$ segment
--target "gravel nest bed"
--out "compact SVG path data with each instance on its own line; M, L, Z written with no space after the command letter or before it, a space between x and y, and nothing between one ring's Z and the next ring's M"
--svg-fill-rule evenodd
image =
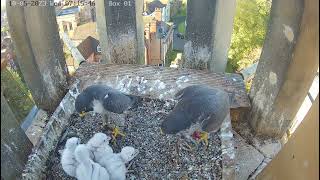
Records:
M126 135L124 138L120 138L114 143L109 143L115 152L121 152L121 147L128 146L132 146L138 149L140 153L130 163L129 171L127 174L127 179L146 179L150 180L161 179L222 179L222 168L221 143L219 135L219 131L210 135L208 147L201 143L191 151L183 146L186 141L177 136L171 135L161 135L159 127L164 117L171 111L174 106L174 102L170 101L153 100L144 98L137 107L128 111L125 118L126 124L123 130ZM66 139L73 136L77 136L81 139L81 143L86 143L96 132L102 132L110 135L112 131L102 128L102 117L99 115L94 115L90 113L85 116L83 120L75 114L71 117L69 126L61 137L57 147L51 154L51 156L47 162L47 166L46 179L50 180L57 179L71 180L76 179L67 175L63 170L60 163L60 152L64 147Z

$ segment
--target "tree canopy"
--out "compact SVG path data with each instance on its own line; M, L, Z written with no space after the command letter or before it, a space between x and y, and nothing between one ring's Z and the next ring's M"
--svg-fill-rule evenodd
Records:
M255 62L259 58L265 37L270 12L271 4L271 0L237 0L236 15L235 13L233 32L228 57L229 63L232 67L233 71L242 69Z

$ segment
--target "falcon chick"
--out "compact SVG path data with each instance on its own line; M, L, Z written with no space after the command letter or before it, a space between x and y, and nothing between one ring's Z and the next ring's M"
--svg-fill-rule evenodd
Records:
M210 88L206 86L202 85L194 85L185 88L176 93L175 97L178 101L178 103L161 124L161 131L167 134L180 134L193 141L193 137L200 141L204 141L207 146L208 142L209 133L218 131L223 121L229 116L230 112L229 102L229 98L228 94L224 91L218 88Z
M102 114L104 117L103 126L106 126L108 121L108 112L116 113L117 114L121 114L127 110L134 106L138 99L136 96L126 95L119 91L108 86L104 85L93 85L88 87L82 92L77 96L75 103L75 108L82 118L87 112L92 111L96 113ZM114 139L119 135L124 136L124 134L115 126L112 133Z
M86 144L88 148L91 152L93 156L93 160L96 162L100 159L106 154L111 153L113 153L113 150L109 144L109 142L111 139L110 137L103 133L96 133Z
M70 176L75 177L76 175L76 169L79 163L76 160L74 154L76 148L80 142L80 139L75 137L71 137L73 138L69 138L66 142L65 148L62 153L61 158L61 164L64 171Z
M133 159L135 157L136 157L139 152L138 150L130 146L125 146L127 147L123 147L120 153L112 153L106 154L100 159L97 162L101 165L106 168L110 175L110 179L115 180L125 180L126 178L127 169L126 164L127 163Z
M110 178L110 176L107 170L103 167L97 163L94 162L90 157L90 151L86 145L82 144L79 144L75 150L75 157L79 164L77 167L76 172L76 178L79 180L109 180Z

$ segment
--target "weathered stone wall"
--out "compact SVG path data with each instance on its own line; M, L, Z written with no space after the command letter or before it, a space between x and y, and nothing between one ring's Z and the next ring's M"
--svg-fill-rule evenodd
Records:
M144 64L144 42L142 14L142 1L128 1L116 0L114 1L105 1L103 5L102 3L99 4L104 6L98 8L97 13L98 24L99 32L99 36L103 38L100 41L102 45L102 52L104 55L107 63L130 64Z
M252 107L249 119L251 125L256 133L271 136L276 136L281 137L287 131L306 95L313 80L319 64L317 60L319 56L318 50L319 46L319 38L318 34L319 28L317 24L319 17L318 1L288 0L272 1L271 15L269 26L262 52L250 92L250 97L252 100Z
M18 178L21 174L24 168L28 156L31 152L32 144L21 128L2 93L1 94L1 179L14 179Z
M197 69L208 69L208 62L212 57L212 45L213 27L213 23L215 12L216 4L216 0L202 0L200 1L188 0L187 4L186 33L186 38L187 40L185 44L184 49L185 60L183 64L184 67L192 68Z
M68 92L62 100L59 105L50 118L44 129L39 141L37 143L32 150L32 154L29 155L27 163L23 171L22 175L22 179L26 180L45 179L46 164L48 157L49 159L50 154L55 148L59 142L59 138L66 129L70 119L70 116L74 113L75 109L74 103L76 98L79 93L79 83L74 83L70 88Z
M230 0L226 1L222 0L203 0L197 1L189 0L187 4L186 34L187 40L184 47L184 61L183 66L185 67L199 69L207 69L214 72L224 72L227 64L227 53L230 45L233 26L233 19L235 12L235 0Z
M64 57L62 45L59 37L54 8L49 6L45 7L31 7L9 6L7 3L7 13L11 35L16 47L18 61L25 80L38 107L51 112L56 108L63 96L64 96L67 84L67 68Z

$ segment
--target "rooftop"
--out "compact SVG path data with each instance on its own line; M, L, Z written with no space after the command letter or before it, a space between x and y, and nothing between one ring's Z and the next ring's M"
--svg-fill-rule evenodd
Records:
M159 0L155 0L153 1L149 3L148 2L147 9L147 13L150 14L154 12L156 8L162 8L166 6L166 5L159 1Z
M71 14L75 14L79 12L80 10L78 6L74 6L72 7L68 7L70 8L62 9L59 13L58 11L57 16L62 16Z

